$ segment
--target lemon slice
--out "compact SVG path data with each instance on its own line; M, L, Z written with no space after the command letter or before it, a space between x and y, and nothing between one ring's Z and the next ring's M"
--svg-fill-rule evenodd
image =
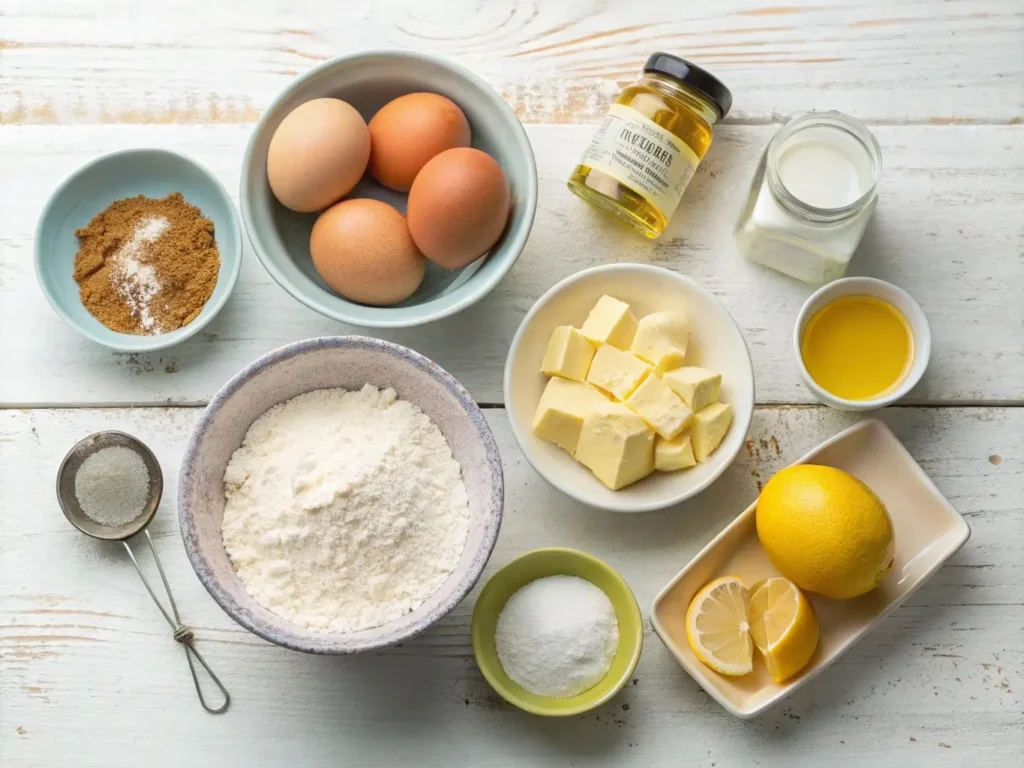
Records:
M748 611L751 637L764 658L770 674L776 683L780 683L799 673L809 662L818 644L819 630L817 618L812 605L796 585L784 578L770 578L756 585L750 597Z
M700 661L712 669L724 675L739 676L751 672L753 660L753 647L749 632L747 607L750 593L738 578L727 576L714 580L701 589L693 599L686 613L686 634L690 648Z

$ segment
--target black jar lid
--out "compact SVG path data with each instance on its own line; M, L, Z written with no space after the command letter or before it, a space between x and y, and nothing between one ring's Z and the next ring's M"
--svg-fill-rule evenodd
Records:
M724 84L706 70L682 58L663 52L655 52L648 59L643 68L645 72L655 72L669 77L687 85L708 98L718 110L720 118L724 117L732 106L732 94Z

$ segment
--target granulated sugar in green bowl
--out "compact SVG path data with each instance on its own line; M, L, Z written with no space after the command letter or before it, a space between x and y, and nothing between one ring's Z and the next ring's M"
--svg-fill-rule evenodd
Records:
M545 548L531 551L509 562L491 577L477 598L472 621L472 641L475 658L482 673L494 690L508 702L530 713L552 717L576 715L588 711L609 701L620 691L631 677L640 658L643 640L643 621L639 607L630 588L616 571L599 559L577 550L562 548ZM565 698L544 697L526 690L509 678L498 659L495 638L498 618L510 597L523 587L537 579L557 575L575 576L586 580L598 587L607 595L615 611L619 633L619 645L608 672L595 686L578 695Z

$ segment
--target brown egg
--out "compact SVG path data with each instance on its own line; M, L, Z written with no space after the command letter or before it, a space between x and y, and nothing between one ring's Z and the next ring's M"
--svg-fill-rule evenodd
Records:
M510 189L503 170L497 162L484 152L470 148L458 148L443 152L428 162L416 178L410 191L408 202L408 226L414 242L425 256L446 269L456 269L465 266L486 253L500 237L506 225L510 209Z
M379 110L370 121L371 151L369 169L372 176L383 185L399 191L408 191L417 175L427 162L440 153L451 148L469 146L471 137L469 123L463 112L455 103L443 96L432 93L411 93L392 100Z
M390 205L373 199L351 199L337 203L319 216L313 227L310 240L310 249L315 269L331 288L349 300L369 305L384 306L399 303L414 293L424 278L426 261L413 242L404 216Z
M370 152L370 136L365 121L354 107L340 99L322 98L304 102L287 115L275 131L269 146L267 158L267 176L273 195L285 206L298 212L312 212L324 209L349 193L365 172Z

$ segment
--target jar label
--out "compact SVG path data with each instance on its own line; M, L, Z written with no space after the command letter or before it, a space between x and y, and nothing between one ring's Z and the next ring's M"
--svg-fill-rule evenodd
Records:
M643 197L656 207L668 219L676 208L686 187L696 170L699 160L695 152L679 138L633 108L622 104L613 104L579 163L605 173Z

